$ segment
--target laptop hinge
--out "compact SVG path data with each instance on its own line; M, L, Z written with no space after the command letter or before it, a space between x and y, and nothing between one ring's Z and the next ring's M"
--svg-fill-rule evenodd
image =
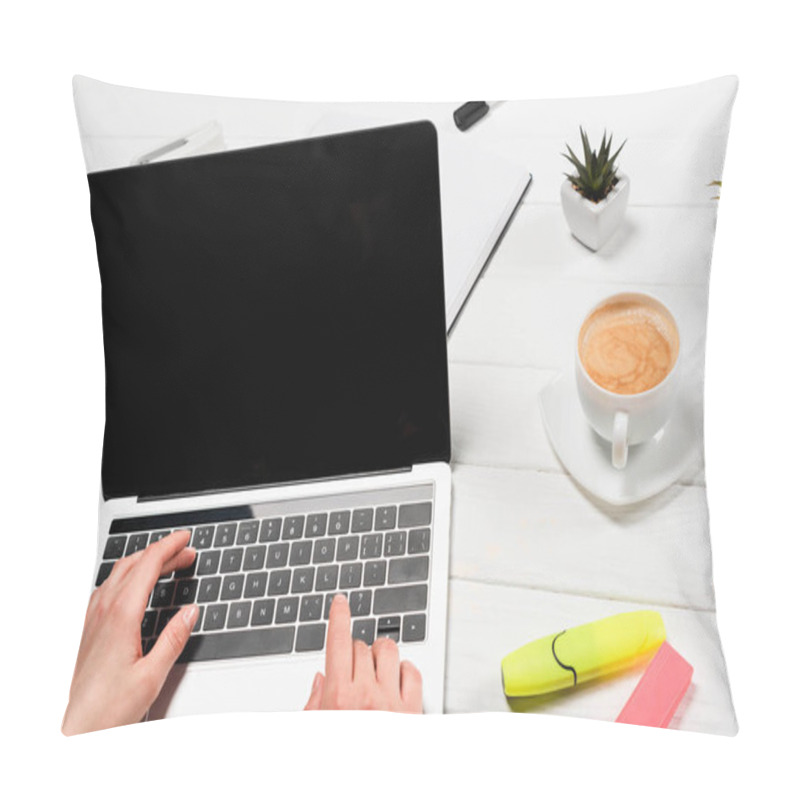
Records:
M383 470L368 472L351 473L320 478L299 479L277 483L263 484L222 489L213 489L201 490L196 492L159 495L143 495L136 498L136 503L141 503L225 494L266 489L279 488L283 486L310 485L350 479L391 475L411 472L412 466L388 470Z

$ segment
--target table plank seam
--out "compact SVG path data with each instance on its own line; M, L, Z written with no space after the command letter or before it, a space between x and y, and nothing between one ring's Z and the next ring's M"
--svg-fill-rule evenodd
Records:
M504 469L518 471L526 471L539 474L564 476L571 477L570 473L565 469L555 469L544 467L538 467L523 465L499 465L476 461L463 461L457 458L453 458L451 464L462 466L475 467L493 469ZM694 487L706 487L705 482L695 482L685 478L675 481L672 485Z
M624 603L633 603L643 605L651 605L667 609L716 614L716 606L706 607L693 605L610 595L596 593L561 590L545 587L526 584L521 584L510 581L492 580L458 575L451 571L448 580L464 583L505 588L536 591L556 595Z

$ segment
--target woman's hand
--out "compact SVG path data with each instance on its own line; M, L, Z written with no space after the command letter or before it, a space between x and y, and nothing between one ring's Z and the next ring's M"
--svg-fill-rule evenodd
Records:
M147 656L141 654L141 624L150 595L159 577L187 567L195 560L196 552L188 546L190 531L177 531L141 551L119 560L104 583L91 594L67 706L61 730L66 736L140 721L158 695L171 668L185 646L197 618L198 606L189 605L179 611L165 627Z
M408 661L400 662L397 644L391 638L378 638L371 647L362 641L351 639L349 605L344 595L337 595L333 600L330 609L326 648L326 675L316 674L306 710L332 709L376 710L422 713L422 682L420 672Z

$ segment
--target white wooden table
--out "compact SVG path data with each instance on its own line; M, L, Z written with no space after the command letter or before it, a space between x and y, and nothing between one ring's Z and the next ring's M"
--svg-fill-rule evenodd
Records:
M572 367L571 345L583 314L594 301L619 290L646 289L664 299L679 319L686 380L694 382L697 399L701 403L708 279L716 206L707 183L721 175L726 130L715 128L721 100L709 83L688 89L628 97L503 103L465 134L456 131L451 114L458 103L293 103L170 95L100 87L96 111L87 105L83 126L88 168L100 169L127 164L133 156L210 119L221 121L229 148L308 135L329 114L393 122L425 118L436 122L442 148L450 137L460 137L526 166L535 180L504 239L453 330L449 343L454 494L451 540L449 619L445 706L449 712L512 709L502 693L500 662L505 654L532 639L621 611L649 608L662 613L670 643L694 666L694 681L671 726L729 734L737 729L716 625L703 463L658 496L623 509L595 500L565 472L547 441L538 406L538 393L558 372ZM592 254L570 236L561 212L558 191L568 164L560 155L566 140L577 146L579 124L587 128L594 143L605 127L628 141L618 163L631 179L631 200L623 227L601 252ZM515 702L513 709L614 720L634 688L641 670L534 700ZM109 102L115 114L102 111Z
M594 255L571 237L559 205L558 189L568 163L560 156L565 138L578 139L578 119L559 138L541 127L556 126L552 111L542 114L542 104L503 104L467 135L526 164L535 181L452 333L449 346L454 494L451 540L449 623L445 707L448 712L513 709L614 720L632 691L644 668L571 690L528 700L508 702L502 691L499 666L503 655L535 638L618 612L647 608L662 613L670 643L695 667L693 683L671 727L721 733L735 733L736 726L716 624L704 474L701 462L661 495L628 507L614 507L592 497L565 472L548 441L538 406L538 392L561 371L573 368L572 344L583 315L593 302L620 290L643 289L663 298L677 313L689 354L688 376L701 400L710 247L716 211L708 179L680 170L686 158L651 163L662 143L638 140L631 124L623 133L631 139L619 159L632 179L631 201L623 227L602 251ZM675 154L692 143L666 141L665 148Z

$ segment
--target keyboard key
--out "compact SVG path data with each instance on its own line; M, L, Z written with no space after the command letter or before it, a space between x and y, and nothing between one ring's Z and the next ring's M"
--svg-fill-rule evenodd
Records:
M382 586L386 581L386 562L381 560L379 561L369 561L364 566L364 586Z
M149 544L152 544L164 538L170 534L170 530L163 530L150 533Z
M427 605L427 596L428 588L426 584L416 584L401 587L381 588L375 590L374 611L375 615L404 613L410 611L420 611L425 609Z
M383 534L378 533L365 535L361 537L361 545L360 558L366 560L366 559L377 558L381 556L383 547Z
M116 560L124 556L125 546L127 538L126 536L112 536L107 539L103 555L103 560Z
M200 582L197 603L209 603L216 602L219 597L221 586L221 577L214 577L212 578L203 578Z
M98 570L98 573L96 581L95 586L98 587L108 578L112 570L114 563L112 562L102 562Z
M239 545L247 545L254 544L258 541L259 531L259 522L256 520L247 520L239 523L236 543Z
M374 513L372 508L367 508L363 509L358 509L353 512L352 521L352 533L368 532L372 530Z
M173 597L175 585L173 582L158 582L154 589L150 604L152 608L166 607L171 605Z
M125 554L127 556L144 549L148 546L148 533L143 533L141 534L133 534L129 537Z
M214 528L213 524L208 526L202 526L195 528L192 544L193 547L198 550L210 548L212 546L214 534Z
M415 557L392 559L389 563L389 567L388 584L410 583L427 580L429 564L429 556L413 556Z
M359 545L359 536L347 536L339 539L338 543L336 561L351 561L358 559Z
M176 605L186 605L194 603L199 584L199 580L182 580L177 584L174 601Z
M357 619L353 621L352 630L352 638L363 640L368 646L373 644L375 636L375 619Z
M154 635L158 612L154 610L149 610L145 612L141 625L141 636L143 639Z
M142 647L142 651L143 655L147 655L151 651L153 646L155 643L155 639L151 638L143 642Z
M396 527L397 511L397 506L385 506L377 508L375 518L375 530L390 530Z
M197 575L210 575L218 572L221 558L221 551L217 550L200 552L197 559L198 563L197 570Z
M202 606L198 606L198 612L194 627L193 628L193 633L199 632L201 630L204 613L205 608Z
M255 602L253 606L251 621L251 626L262 626L271 624L274 616L275 602L274 598Z
M282 533L282 540L292 540L300 538L302 536L305 523L305 516L291 516L285 518L283 522Z
M388 557L401 555L405 555L406 537L406 531L395 531L397 532L387 533L385 537L384 552L384 556Z
M175 608L168 608L166 609L162 609L159 613L155 631L155 636L158 637L170 621L175 615L179 609Z
M299 597L287 597L277 601L276 607L275 623L279 624L296 622L298 613Z
M329 534L337 535L347 533L349 532L350 518L350 511L338 511L331 513L329 522L328 531Z
M268 549L266 566L270 569L286 566L288 559L290 545L287 543L271 544Z
M341 569L339 588L343 589L356 588L361 585L362 571L362 562L344 564Z
M430 547L430 528L423 528L419 529L410 530L408 534L408 554L410 555L429 552Z
M224 523L217 526L214 542L214 548L225 547L229 547L235 544L236 531L237 523Z
M322 623L316 624L302 625L298 626L295 648L296 652L303 652L318 651L323 649L325 642L326 625Z
M220 572L225 573L238 572L241 568L244 552L242 548L234 548L223 551L220 566Z
M401 623L401 618L399 615L393 616L380 617L377 622L377 636L392 638L395 642L399 642Z
M408 528L426 526L430 526L432 518L432 502L422 502L413 504L401 505L399 510L398 527L403 528Z
M251 602L247 601L232 603L229 610L227 621L227 629L246 627L249 623L251 611Z
M268 574L265 572L254 572L247 575L245 583L244 598L251 598L264 597L266 591Z
M304 596L301 601L299 619L302 622L320 620L322 615L323 600L323 596L319 594Z
M402 638L403 642L415 642L425 640L426 620L426 614L408 614L403 619Z
M263 568L265 561L267 548L266 545L256 545L246 548L244 555L244 571L259 570Z
M318 567L317 571L315 591L326 591L335 589L337 585L339 566L335 565L322 566Z
M309 514L308 516L305 529L305 536L308 538L324 536L327 530L327 521L328 517L327 513Z
M279 541L282 522L281 518L262 519L259 540L262 543Z
M212 605L207 608L205 615L205 620L203 630L206 631L220 630L224 627L226 619L228 606L223 604L218 605Z
M315 542L313 554L313 564L332 562L335 556L335 541L328 539L323 539Z
M286 626L279 628L273 628L227 632L219 634L192 636L178 659L178 663L256 656L288 653L292 652L295 635L295 626Z
M351 592L349 597L351 616L354 617L366 616L370 615L372 596L372 590L360 590Z
M242 595L245 575L241 574L229 575L223 579L221 595L221 600L238 600Z
M311 563L312 549L312 543L308 541L297 541L292 543L289 562L289 566L305 565Z
M268 593L269 596L277 596L287 594L290 588L291 574L291 570L279 570L271 572L269 576Z
M312 591L313 587L315 567L307 567L294 570L291 588L292 594L302 594Z

